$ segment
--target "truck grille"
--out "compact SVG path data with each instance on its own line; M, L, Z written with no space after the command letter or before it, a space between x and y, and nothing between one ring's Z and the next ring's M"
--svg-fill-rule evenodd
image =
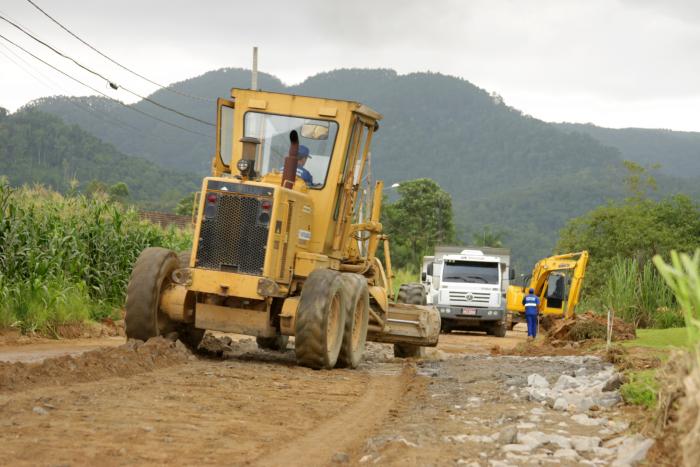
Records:
M477 292L451 291L449 291L450 302L480 303L487 304L489 303L490 295L489 293Z
M200 231L196 267L254 275L262 275L263 271L269 227L269 214L266 222L261 222L262 204L263 200L271 203L272 197L260 197L228 192L217 192L216 207L206 207ZM245 187L249 192L252 187Z

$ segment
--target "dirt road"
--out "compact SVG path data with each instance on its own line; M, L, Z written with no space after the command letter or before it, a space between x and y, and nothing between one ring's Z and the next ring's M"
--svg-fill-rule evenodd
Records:
M0 363L0 465L141 465L145 464L210 465L432 465L525 463L522 450L504 448L516 442L515 431L565 432L567 436L612 436L625 425L575 424L567 412L556 412L522 396L531 372L550 379L582 369L596 372L601 362L488 356L495 344L507 349L524 340L524 332L518 330L501 339L475 334L442 335L440 346L421 362L393 360L390 346L370 344L366 360L358 370L315 371L295 366L292 347L284 353L261 351L251 339L213 340L209 356L194 356L182 346L165 340L115 348L113 338L101 343L113 346L75 355L80 350L63 343L63 350L74 355L47 359L40 363ZM614 453L573 451L562 454L545 442L530 448L536 463L554 461L566 464L606 463ZM0 347L0 360L36 361L40 352L28 345ZM51 357L60 351L43 348L44 356ZM605 416L625 418L613 411Z

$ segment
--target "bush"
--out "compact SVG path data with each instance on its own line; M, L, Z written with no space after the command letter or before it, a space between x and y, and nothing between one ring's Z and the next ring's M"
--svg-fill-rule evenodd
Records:
M40 187L13 189L0 180L0 324L16 326L26 331L47 330L59 323L92 319L98 320L113 314L115 309L122 305L132 265L141 251L148 246L161 246L179 251L191 247L190 234L172 229L167 230L140 220L136 211L125 208L102 197L88 198L82 195L65 197Z
M655 369L632 372L627 373L628 381L620 387L620 395L627 404L639 405L648 409L652 409L657 405L658 383L655 377L656 371Z
M601 308L608 308L614 311L616 316L639 327L676 327L683 324L682 315L678 309L672 290L666 284L651 262L645 262L641 267L636 260L626 258L616 257L613 262L605 282L597 294L598 299L589 299L586 305L597 303Z

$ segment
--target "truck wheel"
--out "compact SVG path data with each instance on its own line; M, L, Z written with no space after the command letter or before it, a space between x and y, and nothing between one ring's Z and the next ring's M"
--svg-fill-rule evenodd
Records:
M501 338L506 336L507 326L506 322L501 324L502 325L497 325L492 328L492 334L493 336Z
M341 277L347 299L346 318L342 345L338 356L337 367L343 367L356 368L362 358L364 352L366 341L369 316L369 295L367 281L364 277L358 274L350 273L343 273Z
M303 286L296 318L295 329L295 350L297 362L301 365L316 369L331 369L336 365L343 339L343 334L345 327L346 297L343 291L343 283L339 272L327 269L316 269L309 275Z
M159 310L160 293L170 281L171 272L179 267L178 257L171 250L155 247L151 247L142 251L133 268L127 288L125 323L126 327L125 331L127 338L145 341L152 337L176 331L175 323Z
M408 284L402 284L398 292L397 303L401 303L419 305L424 305L427 303L425 289L423 285L419 283L410 283ZM421 358L425 356L424 347L410 344L394 344L394 358Z
M283 336L279 336L271 337L256 337L256 342L259 348L263 349L283 352L286 350L289 338L288 336Z

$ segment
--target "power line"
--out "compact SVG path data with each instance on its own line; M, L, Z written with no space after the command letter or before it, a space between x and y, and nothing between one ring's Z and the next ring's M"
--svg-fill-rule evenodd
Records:
M16 23L5 17L0 14L0 18L19 30L23 33L60 56L71 61L81 68L97 76L107 82L111 88L115 90L122 89L131 94L154 105L177 114L181 116L209 126L216 126L212 123L187 114L171 107L167 106L147 97L141 95L123 86L118 85L108 78L98 72L93 70L55 48L32 34Z
M30 4L61 28L73 37L100 55L114 64L140 78L154 85L171 92L186 97L207 102L215 102L215 100L185 93L160 84L134 71L111 58L84 40L54 18L41 8L34 2L31 0L27 0Z
M30 52L24 48L1 34L0 37L29 55L70 79L113 101L133 111L168 125L190 133L199 135L210 139L210 136L195 130L192 130L160 118L131 106L127 105L120 101L104 93L61 70Z
M4 44L0 43L1 47L23 63L19 63L9 56L0 49L0 55L4 56L22 70L48 89L56 88L64 92L68 92L62 86L54 82L30 64L19 55L18 55ZM93 115L97 118L105 122L110 123L123 128L133 130L142 135L147 136L142 130L118 119L114 117L110 118L102 114L88 105L83 105L78 101L76 101L72 98L67 98L66 101L80 110ZM32 70L36 73L35 75Z

